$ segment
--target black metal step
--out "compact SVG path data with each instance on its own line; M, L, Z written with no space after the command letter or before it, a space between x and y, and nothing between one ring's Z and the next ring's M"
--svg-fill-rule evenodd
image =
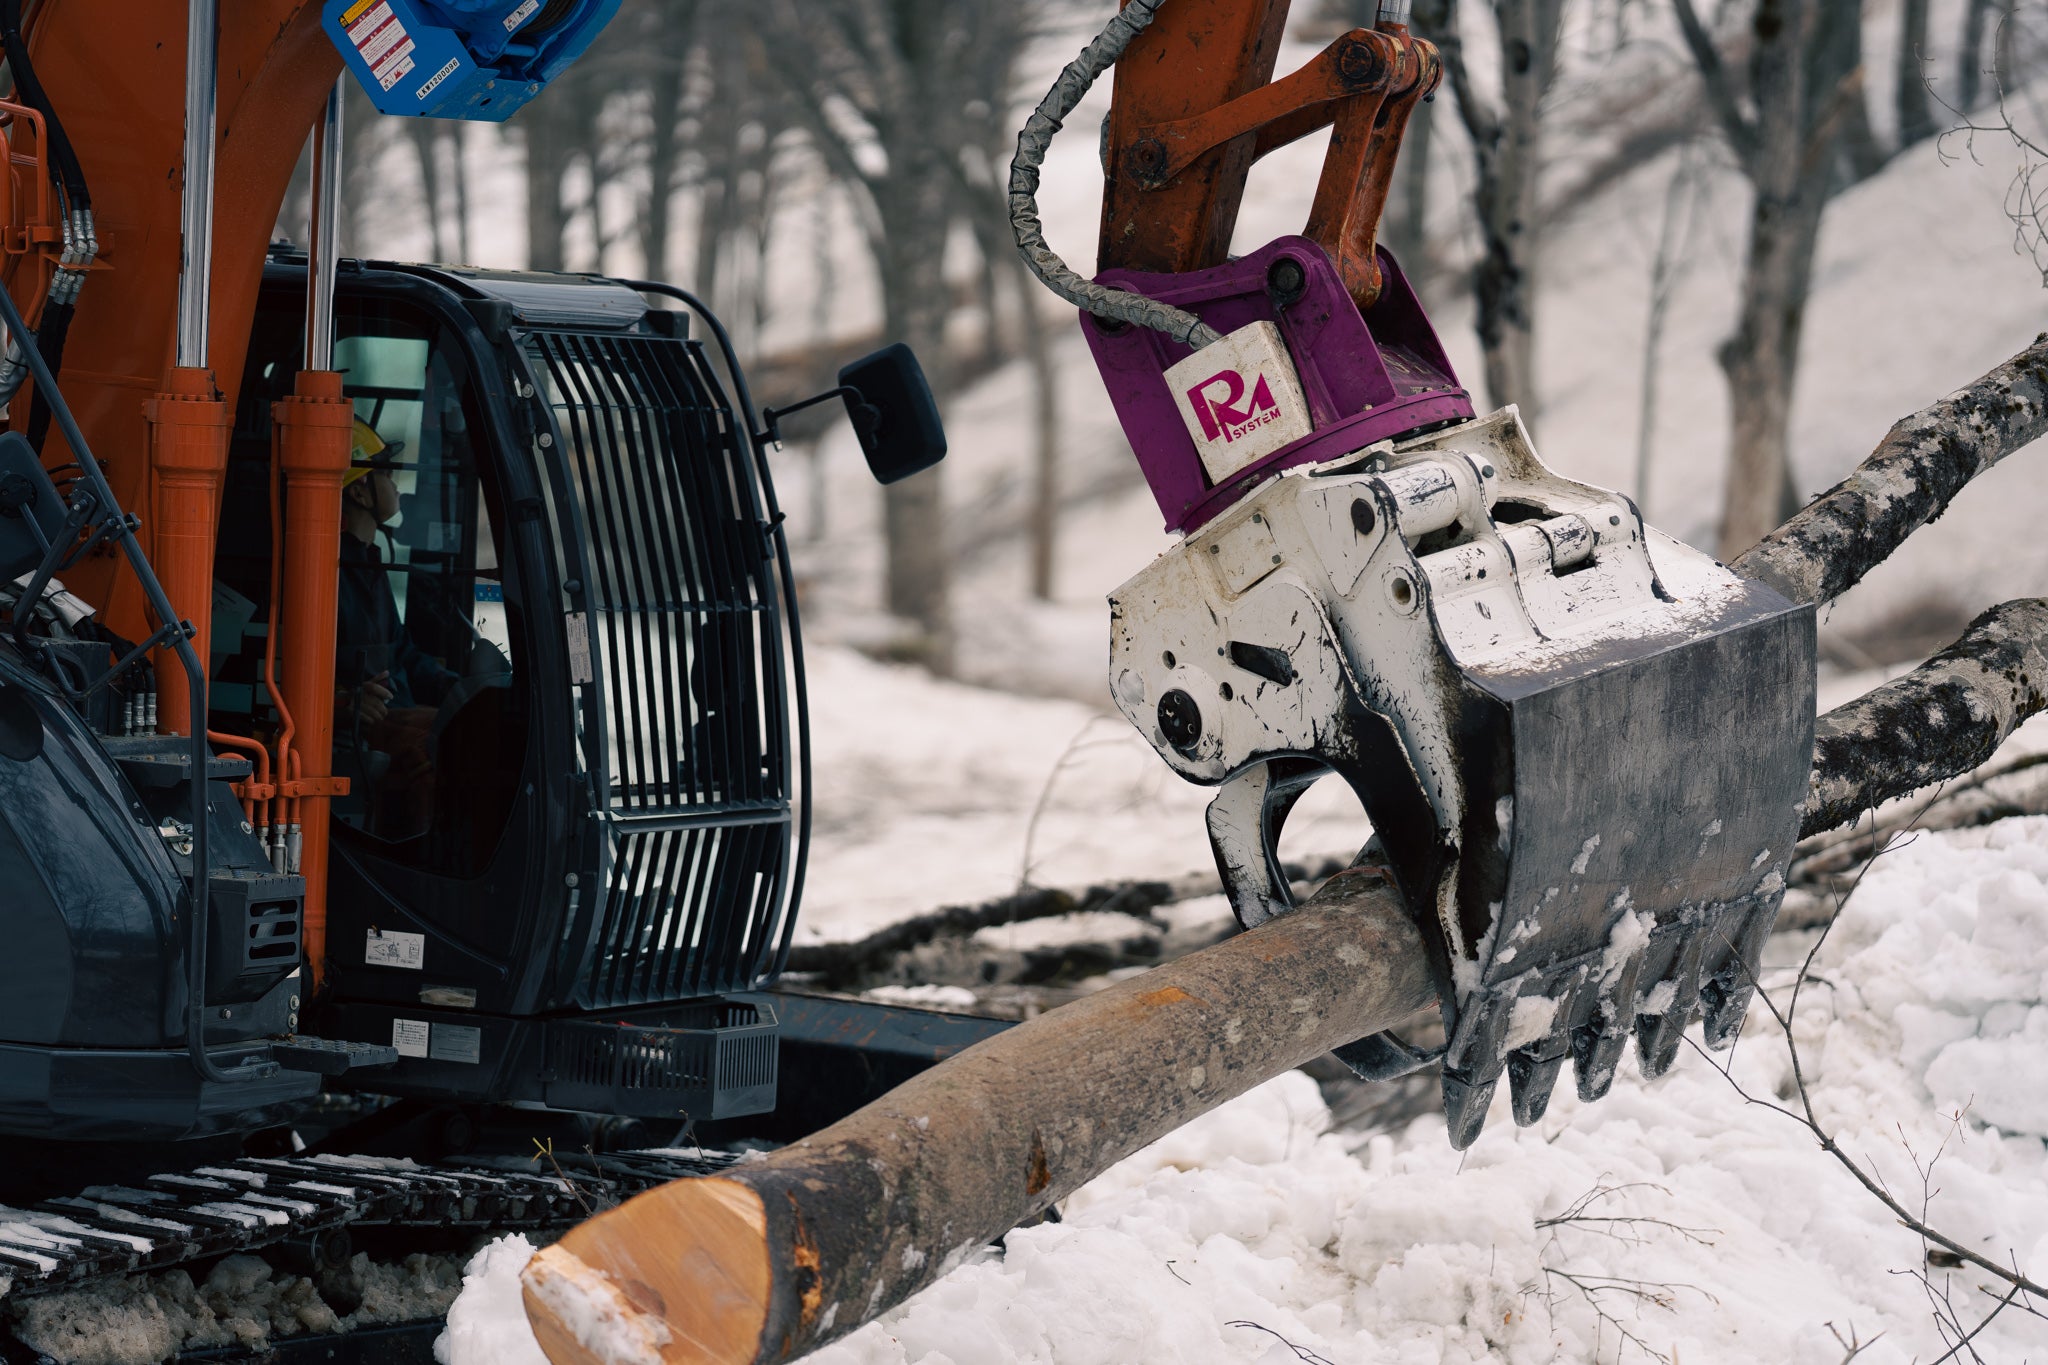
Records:
M271 1045L271 1058L287 1070L310 1072L325 1076L336 1076L355 1069L389 1066L398 1062L399 1054L394 1045L294 1035L288 1039Z

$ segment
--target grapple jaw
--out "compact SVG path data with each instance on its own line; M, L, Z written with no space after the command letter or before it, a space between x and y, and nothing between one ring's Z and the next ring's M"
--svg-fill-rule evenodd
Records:
M1218 866L1240 919L1252 925L1291 905L1274 849L1289 809L1314 780L1335 773L1357 793L1433 956L1446 1028L1443 1083L1452 1143L1469 1145L1505 1070L1518 1123L1540 1118L1568 1057L1587 1100L1605 1093L1631 1032L1648 1075L1668 1068L1690 1020L1702 1016L1709 1046L1727 1046L1739 1029L1794 846L1812 756L1814 615L1644 525L1626 497L1556 476L1537 459L1513 408L1420 438L1289 471L1264 483L1125 584L1113 597L1111 683L1118 705L1184 778L1220 787L1207 819ZM1419 1063L1415 1050L1382 1038L1339 1051L1366 1075L1387 1075Z

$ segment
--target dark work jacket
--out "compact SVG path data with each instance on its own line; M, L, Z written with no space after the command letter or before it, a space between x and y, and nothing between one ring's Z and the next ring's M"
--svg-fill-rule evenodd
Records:
M437 660L422 651L407 632L391 589L380 549L344 532L341 541L337 610L337 688L348 691L386 672L391 708L404 708L436 704L456 676Z

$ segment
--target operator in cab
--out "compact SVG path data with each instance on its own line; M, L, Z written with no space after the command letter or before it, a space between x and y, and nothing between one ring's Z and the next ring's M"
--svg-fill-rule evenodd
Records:
M360 416L354 420L351 467L344 477L337 613L336 710L335 745L344 770L360 772L369 784L370 831L388 839L403 839L424 832L433 808L434 770L430 742L436 707L457 679L444 663L421 650L407 631L379 539L400 508L400 495L394 478L405 443L387 443Z

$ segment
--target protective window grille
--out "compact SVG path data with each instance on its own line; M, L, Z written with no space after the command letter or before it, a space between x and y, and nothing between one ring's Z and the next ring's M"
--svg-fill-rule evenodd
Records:
M770 540L769 496L722 388L697 343L661 336L537 331L526 337L527 356L555 418L557 432L548 450L553 508L566 576L582 579L592 681L584 689L584 757L607 832L602 889L578 900L585 922L569 927L569 942L593 944L571 989L577 1003L592 1009L743 989L771 970L785 934L792 841L791 695L782 582Z

